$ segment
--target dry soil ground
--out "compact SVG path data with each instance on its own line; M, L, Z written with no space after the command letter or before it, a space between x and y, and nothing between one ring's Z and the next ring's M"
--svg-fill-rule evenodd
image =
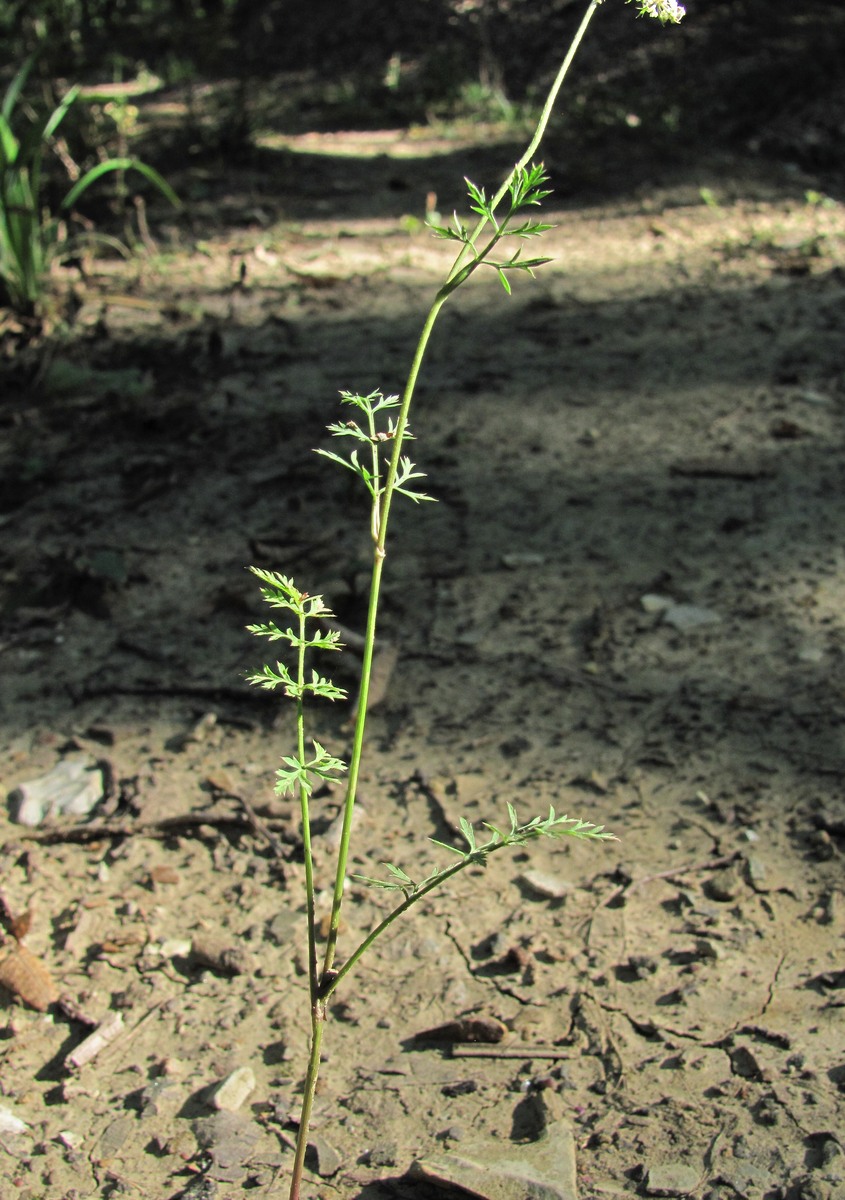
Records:
M717 1200L841 1200L845 1195L843 660L844 647L845 209L797 170L726 160L688 176L588 204L571 195L544 247L555 261L506 297L491 273L462 291L442 315L416 401L414 454L439 504L398 508L389 544L381 634L387 691L372 713L352 869L373 875L384 858L425 871L443 856L426 838L452 839L458 818L500 821L510 800L524 817L554 807L610 826L619 843L552 845L497 859L424 904L360 967L330 1014L306 1195L330 1200L447 1194L408 1175L414 1160L528 1148L544 1128L574 1137L579 1197L682 1194ZM35 371L8 364L2 411L2 778L7 791L79 753L107 766L108 796L94 816L29 830L0 815L0 876L8 910L34 913L24 944L68 1000L39 1013L4 993L0 1045L0 1194L20 1200L283 1196L307 1037L301 846L291 802L273 797L274 768L291 747L291 712L243 681L264 650L243 628L262 608L248 563L283 571L330 602L345 627L360 633L369 553L365 507L352 478L311 453L338 415L338 389L399 391L425 309L449 258L420 224L429 191L448 213L464 172L490 186L514 154L490 135L484 148L386 135L309 135L282 148L297 177L192 200L193 235L174 228L171 250L139 266L92 263L71 333L50 345ZM489 1057L414 1036L437 1025L480 1015L506 1027ZM316 801L317 880L324 912L339 795L329 790ZM386 898L352 880L340 953L379 919ZM349 750L350 705L317 708L313 731L336 754ZM213 1085L246 1067L255 1085L234 1116L213 1108ZM82 1067L67 1059L92 1028L119 1013L123 1029ZM3 961L49 987L9 933ZM354 689L354 651L333 663L336 681Z

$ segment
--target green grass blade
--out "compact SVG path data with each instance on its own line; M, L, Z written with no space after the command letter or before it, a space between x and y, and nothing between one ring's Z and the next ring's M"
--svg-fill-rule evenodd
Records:
M155 169L140 161L132 158L114 158L99 164L88 171L77 181L64 198L60 206L65 209L71 208L82 194L95 182L108 172L136 170L151 183L176 207L180 207L181 203L173 190Z
M78 96L80 89L80 85L75 85L68 92L47 120L42 131L42 140L51 137L64 118L67 112Z
M19 144L6 117L0 113L0 179L6 170L14 166L17 162L19 150Z
M26 60L11 82L5 94L0 112L5 121L9 122L19 96L37 56L34 51Z

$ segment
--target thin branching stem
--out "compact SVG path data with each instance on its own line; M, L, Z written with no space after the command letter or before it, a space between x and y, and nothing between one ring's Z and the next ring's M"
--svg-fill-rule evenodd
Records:
M549 90L533 136L524 153L495 195L490 205L491 212L495 210L508 191L515 176L532 160L544 136L559 93L591 20L602 0L590 0L589 4L565 57ZM463 247L457 258L447 279L447 286L454 282L464 264L467 254L473 250L477 239L489 222L488 216L481 216L471 234L467 244Z
M313 1100L319 1071L326 1002L375 941L413 905L468 866L484 862L491 851L538 836L611 837L599 827L570 818L556 818L552 808L545 822L538 817L521 827L514 809L509 805L512 827L509 835L488 826L494 835L490 842L478 847L472 827L462 818L461 827L470 847L467 852L456 851L459 861L415 885L402 870L387 864L394 878L378 886L402 889L405 898L372 929L336 971L334 966L355 805L363 752L383 569L387 550L388 523L394 494L397 490L421 500L431 498L408 490L407 481L416 477L409 459L402 457L403 443L409 435L408 418L422 364L438 317L446 301L482 264L496 268L506 291L511 291L504 272L531 269L547 259L520 259L518 253L499 263L489 257L501 238L508 236L510 220L520 208L539 203L545 195L542 165L527 169L545 133L559 93L590 22L602 0L591 0L552 84L533 135L525 151L490 202L474 184L469 184L472 208L481 215L470 233L456 218L456 230L435 229L440 236L455 237L463 243L425 318L398 407L395 425L389 424L387 436L393 445L386 471L381 463L372 407L366 405L377 396L351 398L367 409L369 437L372 447L371 470L364 469L355 452L348 463L332 452L320 451L361 475L371 494L372 569L358 701L348 772L328 934L321 971L318 967L314 925L314 896L308 806L308 787L300 783L309 927L309 974L312 1034L290 1194L291 1200L299 1199ZM679 20L684 10L672 0L639 0L641 10L665 20ZM298 705L298 758L306 772L302 703L305 688L301 645ZM317 774L344 769L315 742ZM518 237L531 237L550 227L528 221L512 231ZM280 666L276 675L268 667L258 681L271 686L284 674ZM510 192L510 207L506 216L497 221L494 212ZM322 694L335 698L339 691L321 680ZM482 251L476 247L487 226L493 228Z
M307 1135L309 1130L315 1092L320 1067L322 1038L325 1025L324 1010L316 1004L312 1006L311 1027L311 1043L309 1061L304 1086L303 1102L301 1107L299 1131L297 1139L289 1194L290 1200L299 1200L307 1145Z
M312 1008L316 1004L318 988L318 977L314 898L313 863L311 840L308 784L300 778L298 789L299 795L304 858L307 918L309 991ZM297 752L300 763L306 762L305 743L305 723L304 704L306 637L306 618L304 612L299 613L299 643L297 657L297 681L299 692L296 703L296 720Z
M433 890L452 878L462 870L473 864L473 860L469 856L448 868L410 894L373 928L344 962L342 967L322 986L321 999L325 1002L375 941L403 914Z
M331 914L323 963L323 979L332 968L335 956L352 826L352 820L362 759L369 689L372 671L376 627L384 554L378 552L378 546L374 558L371 580L369 604L360 679L360 688L344 803L344 809Z

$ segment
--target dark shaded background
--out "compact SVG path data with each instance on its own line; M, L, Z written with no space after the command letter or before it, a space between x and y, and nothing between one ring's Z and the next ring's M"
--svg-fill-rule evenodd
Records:
M375 0L313 0L306 6L287 0L13 0L0 8L0 69L7 80L26 55L37 51L41 89L71 81L99 84L132 79L145 67L166 87L216 83L216 145L202 145L241 158L249 154L251 129L364 128L446 117L485 107L505 116L538 102L585 8L584 0L421 0L411 5L385 5ZM845 128L845 6L838 0L688 0L686 20L679 29L663 29L654 21L609 19L623 0L607 0L581 50L560 121L576 115L580 139L607 141L609 134L647 139L656 153L690 156L720 147L789 159L804 169L838 171Z

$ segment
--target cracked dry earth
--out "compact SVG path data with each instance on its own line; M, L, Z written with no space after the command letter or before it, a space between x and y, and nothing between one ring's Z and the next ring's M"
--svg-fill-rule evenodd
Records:
M463 877L419 908L358 971L331 1010L305 1195L338 1200L450 1196L448 1183L414 1177L411 1165L480 1145L524 1151L549 1114L574 1137L578 1197L688 1195L715 1200L844 1200L845 934L843 759L844 542L843 208L805 203L812 180L742 178L732 189L723 163L721 207L702 205L697 185L558 213L545 247L555 262L506 298L491 275L463 291L443 314L417 399L414 453L439 504L397 509L388 557L380 659L385 693L373 710L352 870L375 875L383 858L426 872L439 857L426 838L453 839L458 818L500 821L510 800L524 816L554 808L606 824L621 840L604 845L542 843ZM107 765L108 796L92 815L30 830L0 816L1 889L12 916L33 910L24 945L65 999L39 1013L4 991L0 1043L0 1195L18 1200L284 1196L307 1037L301 846L292 804L272 796L274 766L291 745L290 713L243 682L263 651L243 630L261 607L247 563L284 571L327 598L347 629L361 632L368 551L363 502L348 479L311 453L336 415L338 389L398 391L445 249L391 213L369 220L330 216L249 227L153 264L137 279L124 267L94 272L73 336L55 350L35 381L5 389L1 774L7 791L78 753ZM323 915L340 797L327 790L316 802L315 853ZM340 954L379 919L385 897L350 881ZM505 1027L496 1045L425 1040L422 1031L474 1018ZM336 754L348 751L350 707L317 708L312 732ZM115 1034L80 1066L70 1058L100 1022ZM215 1086L236 1070L244 1088L230 1108L215 1109ZM354 650L331 662L336 682L354 689ZM4 962L24 953L7 933ZM481 1171L477 1194L499 1194Z

